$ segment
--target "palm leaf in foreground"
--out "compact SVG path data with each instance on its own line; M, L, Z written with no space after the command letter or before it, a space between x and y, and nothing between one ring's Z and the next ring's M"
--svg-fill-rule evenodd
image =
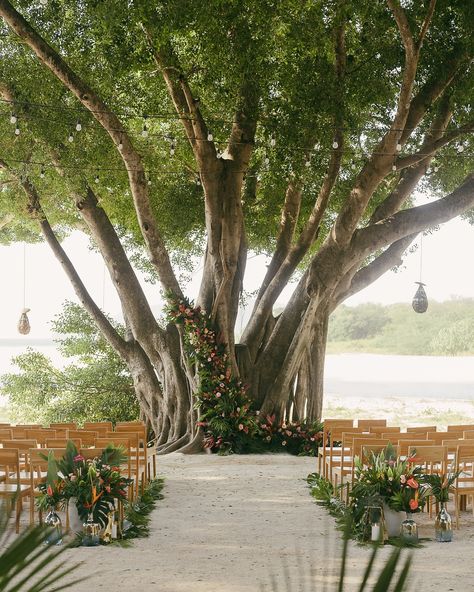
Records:
M62 567L55 561L68 547L52 547L44 544L45 538L48 534L48 530L41 526L37 526L27 529L12 541L9 541L9 535L7 531L9 516L7 512L0 512L0 590L7 592L42 592L46 590L54 592L73 586L75 582L70 581L66 584L55 585L67 575L74 571L78 566L77 564L67 567Z

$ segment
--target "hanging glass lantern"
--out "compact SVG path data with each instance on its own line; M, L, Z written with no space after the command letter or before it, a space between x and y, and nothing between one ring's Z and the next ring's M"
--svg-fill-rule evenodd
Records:
M30 331L30 325L29 320L27 314L30 310L29 308L24 308L22 311L18 324L18 330L20 334L25 335L29 333Z
M421 282L414 282L419 285L417 290L412 301L412 306L415 312L419 313L423 313L427 311L428 307L428 301L426 293L424 289L425 284Z

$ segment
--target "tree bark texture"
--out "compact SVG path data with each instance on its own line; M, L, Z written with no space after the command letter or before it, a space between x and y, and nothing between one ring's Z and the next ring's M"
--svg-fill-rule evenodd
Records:
M344 25L338 22L334 35L334 79L339 91L335 107L333 149L306 220L301 219L305 174L300 172L290 179L281 201L281 213L274 251L240 342L235 344L235 329L248 251L242 197L253 182L244 180L254 149L259 95L250 79L241 83L239 103L222 159L211 137L199 104L170 44L160 46L144 22L143 32L190 145L204 193L206 238L203 277L196 304L204 310L226 351L228 372L246 384L255 409L281 420L319 420L322 414L324 365L329 316L338 305L398 263L417 234L467 211L474 206L474 175L469 175L459 187L444 197L426 205L409 208L411 196L438 151L468 129L471 124L446 132L451 116L450 93L465 55L454 50L447 60L446 76L415 85L422 44L436 7L431 0L418 33L414 32L399 1L388 0L388 5L403 46L404 62L391 125L362 166L336 215L329 210L343 161L344 92L346 63ZM123 339L92 299L59 242L42 207L40 193L29 179L17 178L27 197L29 214L37 220L45 238L66 272L80 301L130 370L143 416L156 433L158 450L165 452L183 448L191 452L202 446L202 432L196 428L195 396L200 387L199 365L188 352L185 329L172 323L164 326L156 320L111 220L90 187L80 194L72 191L70 196L94 244L99 249L120 300L128 335ZM95 91L7 0L0 0L0 16L37 58L75 96L105 130L127 169L132 201L150 261L156 269L162 286L176 303L185 301L152 207L142 157L122 122ZM401 157L398 150L410 140L417 125L434 109L437 114L418 152ZM285 309L276 317L273 310L276 300L305 258L308 262ZM379 191L389 182L390 188L369 217L366 211ZM8 82L0 81L0 93L12 100ZM14 177L15 173L5 157L0 167ZM318 243L318 235L324 221L330 229ZM57 169L61 170L60 155L50 154ZM316 138L307 137L308 151Z

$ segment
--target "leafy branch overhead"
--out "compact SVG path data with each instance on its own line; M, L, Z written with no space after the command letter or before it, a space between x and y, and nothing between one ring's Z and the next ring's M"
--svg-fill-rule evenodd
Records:
M239 3L208 2L167 0L162 2L63 2L60 12L52 1L44 5L0 0L2 59L0 67L0 95L5 110L0 120L1 206L1 241L43 236L62 265L81 303L130 371L142 412L158 435L160 451L192 446L197 434L198 369L178 327L160 325L129 261L139 253L167 293L182 301L187 296L175 265L197 255L202 279L196 301L221 337L232 379L248 385L247 395L255 409L276 419L319 420L322 403L322 371L329 315L346 299L398 264L418 233L460 215L470 216L474 203L472 115L474 17L471 2L346 1L296 4L292 0ZM126 330L121 336L97 305L58 240L75 227L86 232L101 253L121 303ZM266 253L269 263L237 345L235 330L249 252ZM297 283L290 301L280 315L273 313L277 300L292 279ZM420 188L431 194L430 203L414 206L414 192Z

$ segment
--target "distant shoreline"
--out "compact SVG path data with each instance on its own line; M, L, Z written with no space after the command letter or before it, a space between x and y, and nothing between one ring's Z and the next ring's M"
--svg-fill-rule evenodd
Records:
M39 346L49 346L53 347L57 344L50 338L30 338L26 337L24 338L0 338L0 347L16 347Z

